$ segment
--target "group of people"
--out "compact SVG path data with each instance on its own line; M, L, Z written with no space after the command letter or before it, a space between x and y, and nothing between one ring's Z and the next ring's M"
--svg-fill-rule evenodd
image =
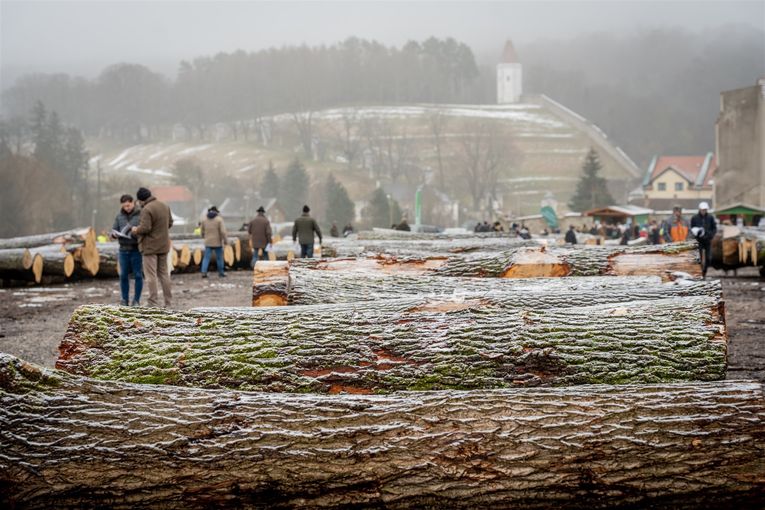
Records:
M119 242L119 266L121 305L140 306L145 281L149 291L148 307L160 307L158 289L162 289L165 308L172 305L172 292L168 264L168 254L171 248L170 228L174 225L170 207L152 195L149 189L142 187L136 192L136 199L127 193L120 197L120 209L115 218L110 236ZM213 253L219 277L225 277L224 252L228 237L224 222L217 207L213 206L208 209L205 217L200 223L197 231L204 241L205 249L201 267L202 278L207 278ZM315 219L310 216L310 208L305 205L301 216L295 220L292 231L293 242L299 244L301 258L311 258L313 254L315 235L322 244L322 231ZM273 239L271 224L265 214L265 210L261 205L256 215L247 225L253 250L252 266L262 257L267 259ZM132 302L130 298L130 274L135 282ZM352 230L352 226L348 225L345 230Z
M474 233L491 232L504 232L504 228L499 221L495 221L493 225L491 225L485 220L482 222L478 222L474 228Z

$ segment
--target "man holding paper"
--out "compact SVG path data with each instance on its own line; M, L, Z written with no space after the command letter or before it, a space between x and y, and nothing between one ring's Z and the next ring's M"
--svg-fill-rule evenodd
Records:
M143 283L143 272L142 255L138 248L138 239L132 234L131 229L139 225L140 209L136 207L132 195L125 194L120 197L121 208L114 221L110 237L119 241L119 268L121 295L121 305L126 306L130 303L129 298L129 274L133 272L135 282L134 297L131 306L139 306Z

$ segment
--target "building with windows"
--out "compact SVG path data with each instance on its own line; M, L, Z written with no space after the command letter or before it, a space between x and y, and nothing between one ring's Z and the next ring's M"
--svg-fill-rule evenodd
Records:
M710 152L705 155L693 156L655 156L650 163L644 176L642 187L642 197L640 201L643 207L659 210L670 210L676 205L689 209L695 209L700 201L707 201L713 208L714 188L714 177L717 167L717 160L715 154Z
M716 137L720 168L716 181L715 191L717 202L721 205L740 203L750 204L756 207L765 207L765 77L759 79L757 85L734 90L721 92L720 111L716 124Z

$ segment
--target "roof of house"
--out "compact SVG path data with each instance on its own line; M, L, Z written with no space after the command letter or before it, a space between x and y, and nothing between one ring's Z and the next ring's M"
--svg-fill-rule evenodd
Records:
M180 185L176 185L174 186L155 186L151 188L152 194L159 200L165 202L188 202L193 200L193 195L187 186Z
M501 63L520 63L516 52L511 40L508 39L506 42L501 59Z
M717 158L714 153L710 152L705 155L693 156L655 156L652 160L644 177L643 186L648 186L658 177L666 171L670 169L674 170L690 183L697 187L710 186L714 173L717 168Z
M739 202L739 203L732 204L722 207L715 208L713 212L717 215L730 215L734 214L747 215L760 215L765 214L765 209L749 204Z
M620 205L622 206L612 205L612 206L597 208L581 213L585 216L626 216L630 217L651 214L654 210L633 205Z

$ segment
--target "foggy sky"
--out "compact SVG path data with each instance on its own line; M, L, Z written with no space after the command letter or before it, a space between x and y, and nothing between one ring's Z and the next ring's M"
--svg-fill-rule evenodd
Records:
M61 72L92 77L108 65L119 62L137 62L174 77L179 60L239 49L250 51L288 44L332 44L353 35L397 46L410 39L422 40L432 35L439 37L451 36L469 44L480 58L500 53L504 40L510 36L517 44L541 38L567 38L577 34L597 31L630 32L660 27L680 27L694 32L723 25L746 25L765 32L765 1L689 1L659 2L639 1L583 2L579 1L470 3L464 2L344 2L124 1L2 1L0 6L0 81L5 88L21 74L29 72Z

